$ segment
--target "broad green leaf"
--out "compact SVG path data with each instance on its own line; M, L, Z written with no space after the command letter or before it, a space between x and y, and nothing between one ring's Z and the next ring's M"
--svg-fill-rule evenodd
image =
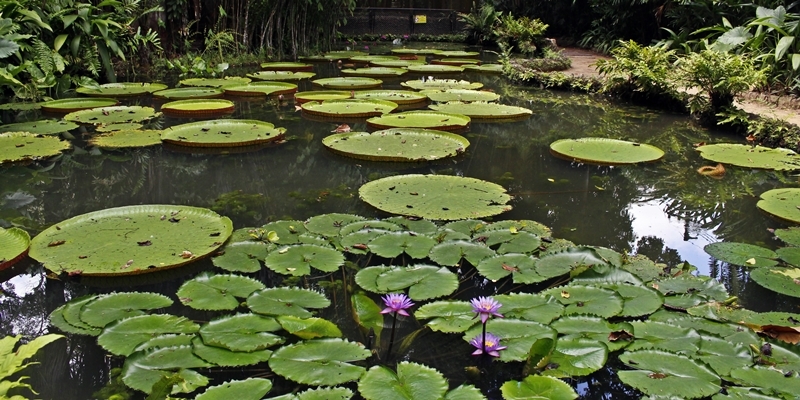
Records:
M244 400L260 400L271 390L272 384L270 380L261 378L249 378L245 380L233 381L229 381L219 385L210 387L196 397L195 400L225 400L229 399Z
M98 338L98 344L108 351L113 354L126 356L131 354L137 346L156 335L170 333L194 333L198 331L199 326L186 318L163 314L155 315L140 315L121 320L105 328Z
M404 229L419 233L433 236L439 228L434 222L423 219L416 219L399 216L387 218L383 221L391 222L400 226Z
M204 343L208 345L226 348L232 351L250 352L264 349L283 342L283 338L277 335L269 333L281 330L281 325L272 318L264 317L254 314L238 314L232 316L228 316L213 320L201 327L199 331Z
M678 353L693 354L698 350L701 337L694 329L688 328L683 328L662 322L652 321L634 321L630 323L633 327L635 340L628 348L631 351L641 349L658 349Z
M316 339L285 346L274 352L269 362L270 368L277 374L299 383L311 385L330 386L359 379L364 372L364 368L349 363L355 361L360 361L370 357L372 353L359 344L338 339Z
M155 110L151 107L133 106L110 106L72 112L62 117L67 121L84 124L90 124L95 125L117 123L140 122L150 120L156 116Z
M551 296L542 294L516 293L505 295L501 295L493 296L494 299L502 304L500 311L506 318L516 318L538 322L544 324L548 324L563 314L564 310L564 306Z
M363 293L356 293L351 296L351 303L353 308L352 313L355 322L366 332L372 330L375 334L376 340L380 340L380 335L383 328L383 314L380 314L382 308L376 304L373 300Z
M235 230L230 240L219 250L222 254L211 258L214 265L227 271L234 272L243 272L247 273L258 272L261 268L261 264L269 252L277 248L274 244L261 240L257 240L250 236L250 231L256 231L256 229L246 228Z
M144 314L144 310L150 310L169 307L174 301L165 296L157 293L137 292L126 292L124 293L114 293L100 296L89 302L84 305L81 311L80 317L83 322L95 327L102 328L112 322L129 317Z
M266 349L249 352L233 351L221 347L205 345L199 337L192 339L192 345L194 354L206 361L212 364L223 367L235 367L253 365L266 361L272 356L272 351Z
M353 393L350 389L341 387L332 387L330 388L324 388L310 389L296 394L288 394L276 397L272 397L266 400L348 400L352 398Z
M564 315L585 314L608 318L622 313L624 301L616 292L606 289L589 286L570 285L570 286L557 287L545 291L544 294L549 294L565 306Z
M631 341L622 339L610 341L610 333L617 331L624 331L633 334L633 328L626 323L618 324L612 324L601 318L585 316L565 316L551 323L550 326L558 331L559 335L566 335L572 338L586 338L594 341L603 342L609 351L616 351L627 346Z
M800 247L783 247L785 248L780 248L775 251L779 258L786 263L796 267L800 267Z
M578 395L572 387L566 383L553 377L532 375L521 381L507 380L500 388L504 400L572 400L578 398Z
M762 366L753 366L745 368L735 369L731 371L731 376L746 385L761 388L768 391L772 394L776 394L782 396L789 396L786 398L796 398L800 390L800 382L795 375L784 375L789 372Z
M476 267L480 274L491 281L497 281L509 275L510 275L515 283L535 283L543 281L549 278L540 275L536 272L535 263L538 260L526 254L499 254L492 257L484 258Z
M330 301L322 294L311 290L285 287L279 288L269 288L254 292L247 300L247 305L252 311L260 314L281 316L282 315L290 315L305 318L312 317L311 313L305 308L324 308L330 306Z
M405 253L415 259L419 259L427 257L432 247L436 244L435 240L427 236L421 235L411 232L390 232L379 236L370 241L368 245L370 251L382 257L389 258L393 258Z
M447 392L443 400L486 400L486 397L475 387L471 385L462 385Z
M522 253L529 254L539 250L541 244L541 240L537 235L527 232L519 231L515 228L513 232L511 230L501 229L488 230L481 236L486 238L485 245L492 247L498 245L497 254L518 253Z
M48 344L54 341L64 337L64 336L56 334L47 334L35 338L27 343L17 346L18 343L22 337L21 335L13 336L6 336L0 340L0 357L2 361L0 368L0 379L7 379L12 375L23 370L33 363L25 363L25 361L32 357L41 349Z
M634 256L628 256L627 262L623 264L621 268L635 275L644 282L649 282L660 276L663 273L665 265L661 264L657 264L645 256L643 255L636 255Z
M397 108L397 104L389 101L374 99L340 99L320 101L311 101L302 103L301 107L304 112L313 115L325 117L350 117L361 118L379 116L391 112ZM333 142L323 140L323 144L327 146ZM325 139L331 138L328 135Z
M601 287L615 291L623 300L623 309L619 315L627 317L638 317L651 314L661 308L663 301L659 292L648 287L628 284L612 284L610 285L602 285Z
M181 303L194 309L203 310L233 310L240 306L241 299L246 298L255 291L264 289L263 283L247 277L236 275L203 273L192 279L187 281L180 287L176 293Z
M225 88L223 87L229 86L240 85L250 83L251 79L243 77L232 76L221 78L192 78L184 79L179 82L181 86L204 87Z
M412 80L400 83L404 87L405 87L417 90L430 89L437 89L441 90L452 89L479 89L483 87L483 83L477 82L471 82L462 80L448 79L428 79L426 80Z
M476 318L477 314L472 311L472 307L470 303L462 301L438 301L425 304L417 309L414 313L415 318L420 320L431 319L426 325L433 331L439 331L447 333L453 333L464 332L470 327L478 322Z
M749 267L770 267L776 265L778 256L774 251L762 247L744 243L726 242L717 242L705 246L704 249L710 255L719 260L735 265Z
M800 268L789 268L774 267L770 268L764 268L753 270L750 275L753 281L766 288L775 292L794 297L800 297L800 272Z
M391 268L383 272L376 276L375 283L380 293L385 293L399 291L408 288L408 296L414 300L425 300L445 296L454 292L458 287L458 279L456 275L445 267L439 267L428 265L415 265L415 266ZM365 288L367 291L371 288Z
M79 127L77 124L62 120L54 120L49 119L45 120L41 120L28 122L23 122L1 125L0 128L0 133L11 132L26 132L41 135L54 135L70 131ZM112 104L116 104L116 100L112 100Z
M358 221L345 225L340 228L339 235L343 237L355 232L366 232L378 230L379 231L398 231L405 230L401 226L390 221L374 220L364 220L362 221Z
M792 36L782 36L778 42L775 48L775 60L780 61L794 42L796 37Z
M314 216L308 219L304 224L306 229L311 232L327 237L333 237L338 236L342 227L355 222L367 220L363 217L351 214L331 213Z
M720 376L729 376L731 370L750 366L754 361L748 346L741 344L736 344L732 343L728 340L712 336L703 336L699 343L699 350L695 355L687 354L692 358L701 361L710 367Z
M156 370L167 370L181 368L205 368L213 366L194 354L192 346L186 345L181 346L165 347L149 350L135 355L135 362L138 367Z
M675 396L687 399L700 398L713 395L720 390L720 378L706 367L692 360L685 356L656 350L644 350L635 352L625 352L620 357L621 361L636 370L630 371L619 371L618 375L621 381L649 395L657 396Z
M126 359L122 369L122 381L129 387L149 394L156 383L163 378L175 375L179 378L180 383L173 386L172 393L189 393L200 387L206 386L209 382L208 378L191 369L180 369L175 372L166 371L143 368L137 365L137 356L144 353L138 353Z
M484 259L495 255L494 251L483 244L462 240L447 240L434 246L431 250L429 254L430 259L440 265L449 266L457 266L463 258L475 267Z
M136 347L134 352L141 352L159 348L183 346L191 345L193 339L197 336L193 334L162 334L154 337Z
M313 84L320 86L326 89L342 90L345 89L349 90L356 89L369 89L381 86L382 80L364 77L335 77L333 78L325 78L312 81Z
M268 223L262 227L265 232L274 231L278 237L278 239L275 243L283 245L295 244L299 244L299 236L307 231L305 225L302 221L292 220L282 220Z
M421 364L404 361L397 364L397 373L383 366L375 366L370 369L359 382L358 387L360 393L366 400L412 400L439 399L443 397L448 388L447 381L439 371Z
M555 330L545 325L536 322L504 318L502 319L492 319L487 321L486 330L500 338L502 346L507 346L507 349L500 351L500 361L521 361L526 360L532 345L540 338L555 338L556 332ZM482 324L478 324L466 331L462 339L468 342L482 333Z
M588 339L576 338L571 339L559 338L556 343L555 348L550 357L550 362L558 365L557 368L544 370L542 374L559 378L564 378L576 376L586 376L598 370L604 366L607 360L608 352L606 345L601 342Z
M597 251L589 247L569 247L559 251L549 252L536 261L536 272L542 276L548 278L560 276L582 267L605 265L607 264L604 258L597 253Z
M726 388L727 395L720 393L713 396L711 400L779 400L779 398L763 394L759 388L753 387L741 387L734 386Z
M99 328L85 323L80 317L83 306L99 297L92 294L76 298L57 308L50 314L50 320L53 325L65 332L86 335L97 336L102 332Z
M145 147L161 145L161 131L155 130L117 130L105 134L92 137L88 142L93 145L100 148L117 149Z
M265 259L265 263L268 268L278 273L286 275L300 276L309 275L311 272L311 267L326 272L331 272L335 271L344 264L344 258L342 253L331 248L308 244L301 244L284 247L270 253Z
M446 224L442 227L465 234L467 237L472 238L473 236L478 237L477 234L482 234L486 229L489 224L485 221L473 219L466 219L464 220L454 221Z
M379 229L374 229L372 230L368 230L353 232L342 237L340 244L344 250L344 251L355 254L367 254L369 251L367 244L377 237L387 234L390 231Z
M341 337L342 333L334 323L324 319L315 317L309 318L301 318L293 316L280 316L276 319L283 329L290 333L303 339L312 339L324 337Z
M24 257L30 245L30 235L23 229L11 227L13 228L6 229L0 228L0 270L8 267Z

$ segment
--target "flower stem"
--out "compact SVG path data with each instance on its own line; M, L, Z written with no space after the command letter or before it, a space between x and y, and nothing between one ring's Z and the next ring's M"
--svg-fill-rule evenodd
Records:
M485 321L482 325L481 347L482 353L484 355L486 355L486 325Z
M386 360L388 361L391 354L391 352L393 345L395 334L395 329L397 318L397 311L391 314L393 314L393 321L391 331L389 344L387 350L386 356Z

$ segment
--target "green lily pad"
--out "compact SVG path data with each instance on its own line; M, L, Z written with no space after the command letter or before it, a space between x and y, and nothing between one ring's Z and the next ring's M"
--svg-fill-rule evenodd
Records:
M742 144L735 144L728 143L724 144L715 144L700 146L696 148L704 159L720 163L752 168L775 170L793 170L800 169L800 159L794 151L782 148L770 148L759 146L753 146Z
M586 376L598 370L604 366L608 357L608 349L604 342L581 338L569 338L562 337L557 340L555 348L550 357L550 362L557 365L557 368L544 370L542 374L559 378L564 378L578 376Z
M134 122L140 122L149 120L156 116L155 110L151 107L133 106L111 106L78 111L70 113L64 116L65 120L77 123L98 125L103 124Z
M711 367L714 372L721 376L729 376L733 369L748 367L753 364L753 359L750 349L747 345L739 343L731 343L729 340L712 336L703 336L699 344L699 349L696 355L688 355L692 358L702 362Z
M368 54L364 52L352 50L345 50L343 51L331 51L324 54L324 58L328 60L335 60L348 59L352 57L361 56L367 56Z
M226 348L215 346L206 345L199 337L195 337L192 341L192 345L195 355L212 364L222 367L237 367L253 365L268 361L273 352L266 349L248 352L238 351L232 351Z
M756 205L760 209L781 219L796 223L800 223L800 208L797 207L800 205L800 189L796 188L781 188L769 190L761 194L760 199Z
M340 100L328 100L320 102L314 101L306 102L301 105L303 111L310 114L328 117L370 117L382 115L390 112L397 108L397 104L389 101L381 100L355 99L342 99Z
M496 73L503 73L503 66L500 64L483 64L481 65L465 65L464 67L466 72Z
M276 128L273 124L258 120L223 119L207 121L200 121L173 126L164 130L161 137L164 142L183 146L200 147L223 147L246 146L269 143L283 138L285 130L284 128Z
M40 135L53 135L69 131L77 128L80 126L74 123L62 120L40 120L38 121L22 122L18 123L8 124L0 126L0 133L13 132L25 132Z
M342 253L329 247L325 247L309 244L303 244L284 247L276 251L271 252L265 259L265 265L270 269L280 274L296 276L303 276L311 274L311 267L322 271L329 272L335 271L344 264L344 257Z
M68 302L52 311L50 315L50 323L59 329L64 332L83 335L98 336L102 331L98 328L90 325L84 322L80 317L81 312L84 305L96 299L97 296L88 295L72 299Z
M512 231L507 229L492 229L485 232L481 237L482 240L485 239L485 245L492 247L497 247L497 254L518 253L530 254L538 251L542 242L539 236L531 233L517 230Z
M507 204L511 197L506 193L504 188L496 184L472 178L442 175L401 175L384 178L367 183L359 188L359 195L362 200L379 209L391 213L435 220L454 220L492 216L510 210L511 206Z
M526 360L530 352L532 346L538 339L545 338L555 339L556 331L550 327L533 321L529 321L506 318L500 319L493 318L486 322L486 332L490 332L500 338L500 344L508 348L500 352L499 360L505 362ZM466 331L462 339L468 342L482 333L482 328L481 324L477 324Z
M414 313L415 318L421 320L432 319L425 324L432 330L448 333L455 333L464 332L479 321L470 303L463 301L438 301L425 304L418 308Z
M94 146L102 148L116 149L127 148L136 148L160 145L162 142L161 137L162 131L158 130L119 130L100 135L94 136L87 141Z
M289 333L303 339L313 339L327 337L342 337L342 332L333 322L320 318L313 317L309 318L301 318L293 316L279 316L277 319L281 327Z
M494 250L490 249L486 245L465 240L448 240L434 246L429 253L430 259L440 265L451 266L455 266L459 265L462 259L468 261L471 265L476 266L483 260L487 258L495 255Z
M136 347L155 336L161 334L172 333L179 334L194 333L199 330L199 326L185 317L162 314L136 316L124 319L105 328L98 338L98 344L108 351L113 354L127 356L133 353Z
M400 291L408 289L408 296L414 300L425 300L445 296L454 292L458 287L458 277L446 268L429 265L415 265L407 267L396 267L374 266L363 269L356 274L356 281L359 286L368 291L379 293L387 293Z
M370 252L386 258L393 258L405 253L414 259L421 259L427 257L432 247L436 244L435 240L429 237L411 232L391 232L374 239L368 243Z
M480 64L480 61L476 59L451 58L444 59L433 59L430 64L439 65L451 65L458 66L475 65Z
M191 78L182 80L178 83L182 86L202 87L223 88L226 86L243 85L251 82L251 78L241 77L226 77L222 78Z
M94 128L98 132L110 132L126 130L137 130L141 129L144 125L140 123L113 123L105 125L98 125Z
M631 322L636 340L628 347L630 350L649 349L656 349L687 354L693 354L697 352L701 338L697 331L692 328L685 328L667 323L663 322L645 320L647 321L635 321Z
M752 366L752 367L737 369L731 371L731 376L747 385L762 388L771 393L787 398L796 398L800 390L800 385L796 377L791 374L788 377L784 374L791 372L763 366Z
M793 266L800 266L800 247L785 247L783 248L778 248L775 252L782 261Z
M0 133L0 165L24 162L29 161L36 161L58 155L63 151L72 147L69 142L61 140L57 137L36 135L25 132L9 132L5 133Z
M27 232L19 228L12 227L8 229L0 228L0 270L4 269L9 267L26 256L31 242L30 236Z
M175 88L158 91L153 93L154 97L172 100L189 99L205 99L222 97L224 95L224 91L220 88L200 87L187 87L185 88Z
M10 103L0 104L0 111L28 111L37 110L41 109L42 102L8 102Z
M329 388L323 388L311 389L295 394L291 393L276 397L272 397L266 400L350 400L354 394L350 389L342 387L331 387Z
M306 229L310 232L327 237L331 237L338 236L340 231L343 226L353 223L366 220L364 217L350 214L334 213L317 215L308 219L304 224Z
M523 107L512 106L493 103L479 102L466 103L460 102L452 101L447 103L428 105L431 109L442 112L465 115L473 119L514 119L527 117L532 115L532 111Z
M632 335L633 328L627 324L612 324L601 318L579 315L561 317L549 325L558 331L560 335L565 335L558 340L574 340L578 338L590 339L595 342L602 342L608 349L611 352L619 350L627 346L631 342L628 340L620 339L612 341L609 339L612 332L619 331L625 331ZM559 376L557 373L551 376Z
M794 297L800 297L800 268L791 268L769 267L767 268L761 268L751 271L750 276L753 281L766 288L775 292Z
M371 351L366 349L360 344L339 339L316 339L285 346L275 351L269 361L269 365L273 372L293 381L304 384L323 386L331 386L359 379L365 370L363 367L351 364L351 362L364 360L372 355Z
M243 85L237 85L227 86L223 88L224 92L229 95L236 96L256 96L275 95L295 93L297 90L297 85L291 83L281 82L267 82L256 82Z
M376 161L384 161L407 162L436 160L442 158L455 156L463 153L469 145L469 141L460 135L442 131L414 128L395 128L368 133L364 132L349 132L330 135L322 139L322 144L331 151L335 153L354 158Z
M68 113L81 110L102 107L115 106L119 104L118 100L111 98L68 98L64 99L54 100L41 103L42 110L46 112L57 113Z
M308 318L313 315L305 308L324 308L329 306L330 302L325 295L315 291L296 288L281 287L277 288L269 288L254 292L247 300L247 305L253 312L266 315L289 315L304 318Z
M102 328L115 321L130 317L144 314L144 310L151 310L169 307L174 301L163 295L155 293L139 292L128 292L126 293L115 293L99 296L83 305L80 312L80 319L87 324L95 327Z
M624 303L622 298L615 292L610 290L591 286L575 285L556 287L543 292L552 296L565 306L564 315L586 314L606 318L612 317L622 312Z
M394 90L363 90L354 92L355 99L372 99L389 101L399 105L420 103L427 101L427 96L414 91Z
M291 81L309 79L317 75L314 72L302 71L297 72L293 71L272 71L266 70L248 74L246 76L254 80L265 81Z
M357 63L371 63L372 61L393 60L397 60L401 59L397 56L387 55L360 55L354 56L349 58L350 61Z
M122 82L124 83L109 83L100 85L99 88L80 87L76 89L76 92L85 95L95 97L122 97L137 96L162 90L167 89L167 85L155 83Z
M618 315L628 317L637 317L649 315L661 308L663 300L659 292L645 286L623 283L616 283L612 284L605 284L600 287L613 290L622 297L624 302L622 312Z
M241 304L241 299L249 297L252 293L265 288L264 284L254 279L239 275L203 273L196 277L183 283L176 293L181 303L194 309L203 310L234 310Z
M280 336L270 333L280 330L281 326L274 319L253 314L236 314L211 321L200 328L199 332L205 345L221 347L236 352L251 352L265 349L277 344L283 343L284 339Z
M700 398L710 396L718 392L721 384L720 378L705 366L692 360L685 356L656 350L644 350L646 351L626 352L619 357L621 361L636 370L630 371L619 371L618 375L621 381L649 395L656 396L675 396L686 399Z
M384 366L375 366L369 369L363 377L359 380L358 389L362 396L367 400L409 400L442 399L448 388L448 382L439 371L425 365L404 361L397 364L397 373Z
M446 79L428 79L426 80L414 80L403 82L402 81L401 86L410 88L416 90L435 89L439 90L456 89L469 89L474 90L482 88L484 85L479 82L471 82L462 80Z
M442 50L435 53L435 55L442 57L461 58L480 57L480 52L465 51L459 50L450 50L446 51Z
M607 261L598 253L596 249L589 247L568 247L563 249L551 252L542 256L536 263L536 270L538 274L549 278L559 276L583 268L591 266L602 266L607 265Z
M570 160L603 165L618 165L657 161L664 156L664 152L656 147L651 145L606 138L582 138L578 139L562 139L551 143L550 148L554 155Z
M527 284L540 282L549 279L538 274L535 269L535 259L529 255L521 254L498 254L498 255L483 259L476 267L479 273L486 278L492 281L497 281L505 277L510 275L515 283L523 283Z
M381 80L364 77L337 77L335 78L325 78L312 81L313 84L329 89L367 89L379 87L384 83Z
M321 91L309 91L299 92L295 94L295 101L299 104L311 101L318 101L335 100L348 99L352 97L351 92L347 91L335 90L325 90Z
M205 368L213 366L213 365L205 361L194 354L192 350L192 346L186 345L178 346L157 348L135 354L133 357L136 361L137 366L148 369L159 370L164 370L182 368Z
M364 293L359 291L351 296L352 314L355 321L365 332L373 331L377 340L380 340L380 336L383 329L384 316L381 314L382 308L368 296Z
M385 67L370 67L366 68L344 69L339 72L345 76L362 77L389 78L398 77L408 73L408 70L403 68Z
M791 246L800 246L800 227L791 227L784 229L775 229L774 233L776 237L785 243Z
M736 265L748 267L769 267L777 264L778 255L772 250L762 247L745 243L727 242L718 242L706 245L704 249L709 255L721 261Z
M449 65L420 64L419 64L413 64L406 67L409 71L414 73L435 75L444 74L454 74L463 72L464 68L459 66Z
M508 295L501 295L493 296L494 299L502 304L501 311L505 317L534 321L544 324L548 324L552 321L562 316L564 312L564 306L551 296L542 294L513 293Z
M394 54L400 54L423 55L433 55L438 54L443 50L428 48L421 49L409 48L395 48L390 51Z
M378 117L374 117L367 120L368 125L374 128L380 129L399 128L421 128L436 129L448 131L459 130L466 128L470 122L470 118L466 115L432 111L408 111L400 113L389 114Z
M195 400L225 400L229 399L246 400L260 400L271 390L272 384L270 380L261 378L247 378L249 379L237 381L229 381L219 385L210 387L196 397Z
M293 62L268 62L264 63L261 63L260 66L263 70L270 71L291 71L296 72L303 71L307 71L309 72L313 70L313 66L312 64Z
M54 272L100 276L139 274L183 265L212 254L232 233L232 222L226 217L222 217L208 209L184 206L162 205L141 205L107 209L77 216L58 223L43 231L32 240L30 256Z
M372 66L381 67L400 68L404 68L411 65L425 64L425 60L420 59L416 60L406 60L400 59L396 60L388 59L382 59L378 60L373 60L368 63Z
M161 111L166 115L176 117L197 117L214 116L232 113L235 107L232 101L221 99L190 99L188 100L179 100L166 103L161 106Z
M136 347L135 352L142 352L154 349L160 348L182 346L188 346L192 344L192 340L197 336L194 334L163 334L154 337Z
M573 400L579 397L572 387L561 380L548 376L530 375L520 382L512 380L505 382L500 389L504 400Z
M498 100L501 97L495 93L487 91L483 91L463 89L449 89L445 90L424 90L420 92L425 95L433 101L438 102L450 102L454 101L463 102L489 102Z
M192 392L198 388L208 385L209 379L195 371L190 369L179 369L175 372L151 369L140 367L137 363L137 356L143 356L142 352L125 360L121 374L123 382L129 387L149 394L152 390L155 384L164 379L172 378L180 382L172 387L172 393L187 393Z

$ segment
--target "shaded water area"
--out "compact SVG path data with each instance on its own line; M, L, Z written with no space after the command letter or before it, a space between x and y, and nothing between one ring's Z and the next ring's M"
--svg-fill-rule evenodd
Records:
M704 245L719 241L734 241L778 247L768 229L787 226L756 209L758 194L777 187L797 187L798 179L791 174L729 167L722 180L701 176L695 170L710 163L701 159L691 145L700 142L743 142L742 138L697 127L688 117L611 103L599 97L549 91L510 84L499 75L464 73L454 77L481 82L501 96L500 103L532 108L533 117L517 122L475 122L463 134L471 143L466 153L454 159L422 164L383 163L355 160L330 153L320 142L338 123L308 119L298 112L292 99L236 100L235 118L264 120L286 128L288 141L278 146L240 154L198 154L164 146L121 152L88 148L85 140L93 134L87 127L72 132L75 148L56 160L28 166L7 167L0 170L0 224L21 226L34 234L55 223L77 215L106 208L140 204L174 204L207 207L233 219L235 229L282 219L305 219L323 213L350 213L372 218L389 217L358 199L358 187L372 179L401 174L445 174L477 178L504 185L513 196L513 210L492 219L529 219L551 227L554 236L585 245L604 246L620 252L645 255L658 262L677 265L684 260L722 282L744 307L758 311L797 311L798 301L771 292L750 281L746 270L713 261L703 250ZM214 267L208 260L167 272L114 279L46 280L44 270L29 260L12 272L21 274L4 282L0 310L0 333L37 336L50 331L47 314L67 300L84 294L134 290L158 292L176 299L175 292L184 281ZM108 381L110 368L120 366L122 360L107 356L94 337L70 336L69 343L62 341L48 348L30 382L45 399L86 399ZM626 167L599 167L552 157L548 145L559 138L606 137L650 143L665 150L666 158L656 163ZM409 360L429 365L443 372L453 387L470 380L463 367L475 365L470 346L458 336L423 331L394 361ZM348 297L354 288L352 277L335 274L315 278L309 285L324 289L334 304L319 315L336 322L349 340L368 340L353 324ZM610 364L587 378L568 380L583 398L637 398L642 394L618 381ZM485 367L485 377L474 383L490 398L500 398L498 387L508 379L519 379L520 364L494 363ZM493 283L473 274L456 298L507 293L520 287L504 281ZM264 374L266 366L210 371L212 384ZM166 311L204 322L217 315L189 310L177 303ZM338 75L335 63L314 64L319 78ZM36 118L36 112L3 113L3 123ZM411 318L399 322L399 338L423 326ZM270 396L291 391L296 385L272 375L276 386ZM401 89L400 81L420 78L408 75L399 79L384 79L383 89ZM281 278L264 269L253 276L269 285ZM167 127L191 120L161 117L153 127ZM123 104L159 105L145 97L123 100ZM350 123L354 131L368 130L364 122ZM313 90L310 82L302 81L300 91Z

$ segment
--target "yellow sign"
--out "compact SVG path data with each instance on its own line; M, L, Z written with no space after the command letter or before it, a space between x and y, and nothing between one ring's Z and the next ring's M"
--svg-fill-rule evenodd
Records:
M426 15L414 15L414 23L417 24L424 24L427 22L427 18Z

